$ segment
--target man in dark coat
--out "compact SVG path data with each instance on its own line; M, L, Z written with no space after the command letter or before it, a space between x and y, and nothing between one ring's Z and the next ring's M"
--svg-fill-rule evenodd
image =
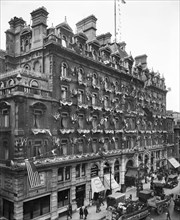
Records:
M84 211L85 218L83 219L87 219L88 212L87 207L88 206L85 206Z
M83 219L83 216L84 212L82 206L79 211L80 219Z

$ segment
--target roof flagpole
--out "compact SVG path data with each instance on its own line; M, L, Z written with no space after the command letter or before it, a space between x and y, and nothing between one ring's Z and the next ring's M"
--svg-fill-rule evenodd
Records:
M114 0L114 30L115 40L115 44L116 42L116 33L117 35L116 30L116 0Z

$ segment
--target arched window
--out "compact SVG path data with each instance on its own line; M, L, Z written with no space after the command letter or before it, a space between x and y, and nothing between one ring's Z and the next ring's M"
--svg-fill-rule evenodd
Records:
M0 87L1 89L4 88L4 82L1 81L0 83Z
M67 75L67 64L63 62L61 66L61 75L62 77L66 77Z
M37 81L36 80L32 80L30 83L30 86L33 88L38 88L39 86Z
M120 181L119 170L119 165L120 165L118 160L116 160L114 166L114 177L117 183L121 182Z
M78 72L78 82L83 82L83 69L80 68Z
M14 80L12 79L10 79L8 83L10 85L8 86L13 86L14 84Z

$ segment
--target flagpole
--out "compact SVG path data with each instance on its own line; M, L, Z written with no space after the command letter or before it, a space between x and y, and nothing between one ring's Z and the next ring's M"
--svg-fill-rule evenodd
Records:
M115 33L114 31L115 37L115 44L116 42L116 0L114 0L114 29Z

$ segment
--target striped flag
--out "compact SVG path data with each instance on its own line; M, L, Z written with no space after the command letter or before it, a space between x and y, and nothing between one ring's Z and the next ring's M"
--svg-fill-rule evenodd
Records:
M25 163L27 168L29 183L30 183L30 187L33 188L38 187L42 185L41 183L39 174L33 162L28 160L27 158L25 161Z

